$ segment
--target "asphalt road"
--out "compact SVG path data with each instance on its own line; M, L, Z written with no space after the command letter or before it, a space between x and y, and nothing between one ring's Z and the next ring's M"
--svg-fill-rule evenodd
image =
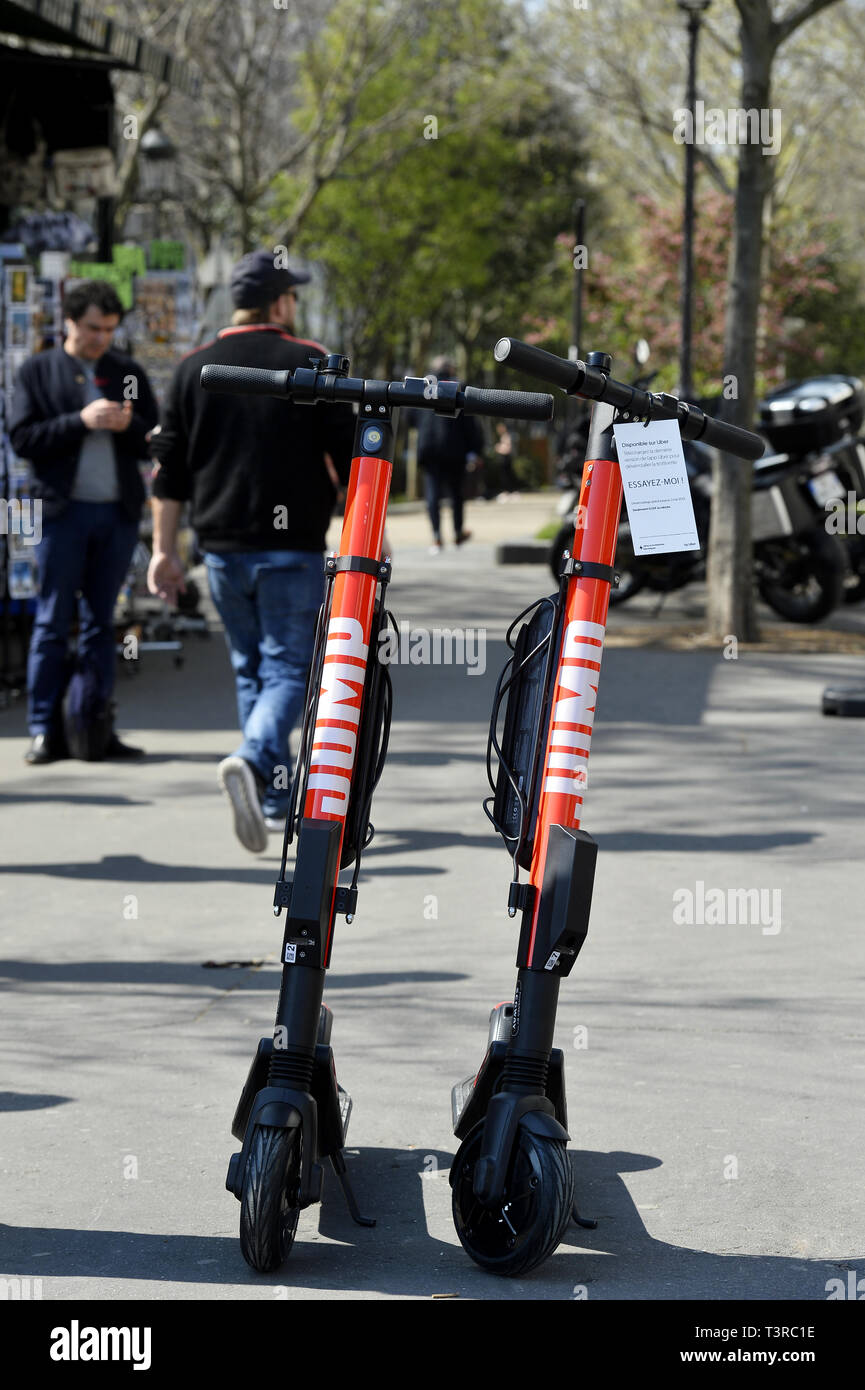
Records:
M353 1226L332 1178L322 1206L303 1212L291 1259L275 1277L253 1275L238 1253L238 1203L224 1188L233 1109L258 1038L272 1031L281 929L270 909L278 849L253 857L234 840L214 767L237 743L232 688L222 637L190 640L182 672L156 654L120 682L121 728L149 752L141 766L66 764L26 769L23 711L0 712L0 964L5 1091L0 1098L0 1165L5 1193L0 1274L39 1281L44 1299L474 1299L827 1299L827 1280L865 1274L863 1083L862 723L822 717L819 693L830 679L860 677L862 657L646 650L611 646L604 659L584 825L601 845L589 939L561 994L557 1038L566 1055L571 1141L581 1210L599 1220L596 1231L577 1230L538 1272L506 1282L475 1269L458 1244L450 1215L450 1086L481 1062L490 1007L513 993L516 927L505 915L509 860L482 813L487 721L508 621L548 585L537 568L494 569L490 541L429 557L419 521L394 520L393 611L414 626L483 629L485 668L397 665L391 751L372 813L378 833L365 858L356 921L339 921L328 990L338 1075L354 1099L348 1162L362 1210L378 1218L374 1230ZM713 891L764 891L753 921L679 922Z

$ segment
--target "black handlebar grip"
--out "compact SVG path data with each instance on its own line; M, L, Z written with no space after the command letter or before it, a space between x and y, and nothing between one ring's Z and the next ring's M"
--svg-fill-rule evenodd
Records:
M498 340L494 348L495 360L567 391L571 390L580 379L582 373L577 364L565 360L543 350L512 338L505 337Z
M287 396L290 388L291 372L286 370L275 370L242 366L211 364L204 365L200 374L200 386L207 391L251 395Z
M705 429L699 438L703 442L744 459L755 460L761 458L765 451L765 441L757 435L741 427L711 418L709 418Z
M554 399L549 394L468 387L461 394L464 414L480 415L504 418L545 421L552 418L554 411Z

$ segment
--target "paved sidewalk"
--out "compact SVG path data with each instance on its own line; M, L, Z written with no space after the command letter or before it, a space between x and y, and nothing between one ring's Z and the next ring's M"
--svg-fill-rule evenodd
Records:
M562 991L557 1039L566 1054L571 1139L581 1208L600 1222L596 1231L577 1231L539 1271L515 1282L478 1272L458 1246L450 1215L450 1086L480 1063L490 1007L512 993L516 930L505 914L509 860L482 813L486 727L508 622L549 584L539 567L496 568L491 562L497 527L529 536L549 500L471 508L472 544L428 556L422 515L393 515L393 612L413 626L484 628L486 671L397 665L391 753L372 812L378 833L364 860L358 915L351 926L339 920L328 990L338 1075L354 1097L349 1162L361 1207L379 1220L372 1231L352 1226L334 1181L327 1180L324 1206L302 1213L296 1247L278 1276L253 1276L238 1254L238 1202L224 1190L233 1109L257 1040L273 1026L281 929L270 910L278 846L255 858L235 842L214 769L237 742L231 680L222 638L190 639L182 672L157 655L120 681L121 729L149 750L145 764L25 766L23 710L0 712L0 938L5 1074L0 1130L5 1225L0 1225L0 1275L41 1280L44 1299L406 1299L448 1294L470 1299L825 1299L827 1280L865 1271L862 989L862 723L821 717L820 690L831 679L863 676L861 656L657 651L611 645L604 658L585 824L601 845L589 941ZM674 905L716 890L764 889L765 917L740 924L678 924ZM671 611L690 618L696 597L688 590Z

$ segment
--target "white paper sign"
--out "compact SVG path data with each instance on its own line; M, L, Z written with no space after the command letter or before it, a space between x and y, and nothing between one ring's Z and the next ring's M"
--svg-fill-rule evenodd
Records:
M648 423L624 423L613 425L634 551L636 555L689 551L700 549L687 472L678 425L673 419Z

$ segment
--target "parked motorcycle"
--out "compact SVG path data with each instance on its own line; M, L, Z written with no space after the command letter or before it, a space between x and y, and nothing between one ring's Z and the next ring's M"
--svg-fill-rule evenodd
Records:
M807 484L817 517L828 534L839 538L846 553L847 569L842 591L843 602L852 603L865 599L865 524L859 521L865 506L865 445L858 437L865 417L865 387L859 377L829 374L819 377L788 383L768 395L760 405L760 429L774 450L783 452L791 464L798 460L808 475Z
M812 449L793 454L774 453L754 463L752 507L752 534L755 583L762 599L780 615L793 622L816 622L826 617L842 600L849 561L842 539L826 531L824 503L830 491L834 497L841 485L838 479L826 480L832 465ZM634 553L627 515L621 517L617 553L618 587L611 590L610 603L621 604L645 588L663 594L704 578L711 508L713 449L694 440L683 444L700 547L699 551L641 556ZM550 569L558 577L564 551L571 542L575 521L571 508L549 551ZM771 445L778 436L776 428L762 428ZM800 432L796 437L802 443L810 443L814 434Z

